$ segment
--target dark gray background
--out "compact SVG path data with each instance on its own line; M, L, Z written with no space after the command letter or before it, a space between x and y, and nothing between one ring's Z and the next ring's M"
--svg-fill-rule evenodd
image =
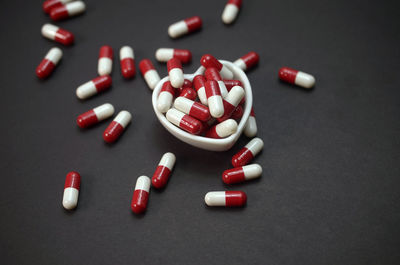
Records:
M41 37L40 27L51 20L41 11L42 1L1 1L0 26L2 37L0 110L2 114L1 130L0 259L2 264L299 264L400 264L399 202L400 92L399 62L400 26L398 1L350 1L292 0L246 1L234 26L224 26L220 17L226 1L164 1L98 1L90 0L85 15L55 24L74 32L76 39L75 46L64 48L63 60L49 80L39 81L34 70L50 47L57 45ZM151 93L139 73L132 82L121 78L119 63L115 59L112 90L81 103L75 96L75 87L97 76L98 47L105 44L111 45L117 55L120 46L128 44L135 48L136 62L144 58L154 59L154 51L160 47L189 48L193 53L193 63L183 68L188 73L197 69L202 54L211 53L219 58L234 60L252 49L260 54L260 66L248 73L253 89L259 134L265 143L264 151L256 160L264 169L262 179L234 187L248 193L248 206L242 209L211 209L204 206L203 197L207 191L230 189L221 182L221 172L230 167L231 156L249 140L243 136L230 151L219 153L200 150L178 141L159 124L152 110ZM105 102L113 103L117 111L127 108L133 115L133 121L121 139L113 145L104 144L101 136L109 122L104 122L92 129L82 131L75 124L76 115ZM176 167L166 189L161 192L151 190L147 213L139 218L131 213L130 203L136 178L142 174L152 175L162 154L172 150L177 156ZM278 68L287 65L316 75L317 87L310 92L282 83L277 78ZM64 211L61 204L65 175L73 169L82 174L82 186L77 210L71 213ZM193 15L201 16L204 23L202 31L178 40L171 40L166 33L169 24ZM166 75L166 65L155 63L161 77Z

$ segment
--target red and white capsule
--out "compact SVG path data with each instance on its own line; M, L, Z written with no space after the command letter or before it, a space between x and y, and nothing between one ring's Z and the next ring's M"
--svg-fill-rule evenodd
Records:
M205 198L204 197L205 203L209 206L216 206L235 207L241 207L245 205L247 200L247 196L244 192L240 191L214 191L206 193Z
M210 113L212 117L217 118L221 117L224 115L224 111L223 100L221 94L220 89L217 82L213 80L205 82L205 90L207 98L208 105L210 110Z
M223 80L224 83L228 91L229 92L232 88L232 87L236 86L240 86L243 87L243 86L240 80Z
M255 52L252 51L238 59L233 63L244 71L246 71L258 64L259 60L259 55Z
M186 64L190 62L192 58L192 54L189 50L183 49L163 48L158 48L155 54L157 61L162 62L166 62L172 58L176 58L180 60L183 64Z
M259 138L254 138L244 147L237 153L233 156L232 161L232 165L235 167L245 166L247 164L262 150L264 145L263 141Z
M189 87L185 88L184 88L179 95L179 97L183 97L191 100L195 100L197 96L197 94L195 90Z
M237 121L238 121L242 118L244 111L243 112L243 107L240 105L236 107L231 116L231 118Z
M139 68L148 86L152 91L160 80L159 74L158 73L152 63L149 59L143 59L139 64Z
M252 107L249 118L247 122L244 130L244 134L248 137L252 138L252 137L256 136L258 129L257 130L257 125L255 116L253 108Z
M179 21L169 26L168 31L169 36L172 38L176 38L201 29L202 25L202 21L200 17L196 16Z
M243 88L239 86L234 86L230 91L227 96L223 99L224 111L224 115L221 117L217 119L219 123L228 119L232 116L232 114L243 98L245 94L245 93Z
M45 1L44 1L42 6L44 11L46 14L50 13L51 9L62 6L65 4L70 2L74 0L47 0Z
M112 47L111 47L107 45L101 47L99 52L98 67L98 74L101 76L106 75L110 75L112 71L113 53Z
M288 67L284 67L279 70L279 78L283 81L300 86L304 88L310 89L311 88L315 85L315 78L311 75Z
M134 213L139 214L144 213L147 207L150 189L150 186L151 182L149 177L145 176L141 176L137 179L131 203L131 209Z
M178 97L174 102L174 108L199 120L205 122L212 118L211 117L210 113L208 108L200 103L194 101L186 98L184 97Z
M219 71L222 78L227 79L233 79L233 75L234 76L231 70L229 70L226 66L221 63L213 56L209 54L206 54L202 56L200 61L201 65L205 67L206 68L214 67L215 68Z
M77 121L77 125L81 128L87 128L91 126L100 122L101 121L106 119L110 117L114 114L114 109L113 105L109 103L104 103L106 104L101 105L82 114L78 116Z
M217 81L218 84L221 92L221 96L224 98L227 96L228 92L228 91L217 69L213 67L209 67L211 68L206 68L205 72L205 76L207 80L212 80Z
M48 39L53 40L57 42L67 46L73 44L74 42L74 35L70 32L64 29L63 29L51 24L44 24L41 30L42 36Z
M153 175L152 180L152 186L158 189L165 187L168 181L176 161L176 158L174 154L170 152L168 152L163 155Z
M178 88L182 87L184 81L183 70L182 65L179 59L175 58L170 58L172 59L168 60L167 65L168 72L171 84L174 88Z
M228 1L223 11L222 16L222 21L226 24L230 24L235 21L241 7L242 1L243 0L228 0Z
M252 165L247 165L242 167L238 167L231 169L225 170L222 175L222 179L225 184L232 184L244 182L248 180L254 179L260 177L262 173L262 167L258 164L250 164Z
M205 136L211 138L220 139L225 138L233 134L237 131L238 125L236 121L232 119L229 119L211 127L205 134Z
M60 48L54 47L49 50L45 57L41 62L36 69L36 74L39 78L43 79L48 77L54 70L57 64L58 64L61 59L63 54Z
M103 138L105 142L109 143L113 143L114 142L119 138L131 121L132 117L132 116L128 111L124 110L118 113L118 114L105 130L103 134Z
M134 53L133 49L129 46L123 46L120 50L120 62L121 72L124 78L129 79L134 77L136 73L135 62L134 57Z
M95 78L88 82L83 84L76 89L76 94L79 99L86 99L101 92L106 90L111 86L112 82L112 80L110 76L106 75L104 76L100 76Z
M76 208L78 202L80 186L81 178L80 174L77 172L72 171L67 174L66 177L64 188L63 198L62 203L63 207L67 210L71 210L75 208Z
M202 75L196 75L193 80L193 85L202 104L207 106L208 104L207 96L205 92L205 86L206 80L204 76Z
M170 108L172 109L169 109L166 115L167 120L171 122L171 123L188 132L192 134L196 135L202 132L202 123L198 120L174 108Z
M165 113L171 108L175 94L175 88L173 88L170 82L171 81L166 81L163 85L157 100L157 108L161 113Z
M50 12L50 16L52 20L56 21L64 19L78 15L82 13L86 10L86 6L84 2L80 1L74 1L72 2L60 5L57 7L52 8Z

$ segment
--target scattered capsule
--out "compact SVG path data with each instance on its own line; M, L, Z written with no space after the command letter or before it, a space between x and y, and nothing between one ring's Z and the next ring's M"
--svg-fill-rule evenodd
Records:
M176 158L174 154L170 152L168 152L163 155L153 175L152 180L152 186L158 189L165 187L171 174L173 168L176 161Z
M193 84L201 103L207 106L208 104L207 97L205 91L205 86L206 80L204 76L202 75L196 75L193 80Z
M214 191L212 192L208 192L205 196L205 203L209 206L216 206L235 207L240 207L245 205L247 200L247 197L245 193L241 191Z
M226 5L222 14L222 21L226 24L231 24L236 18L240 9L242 2L242 0L228 0L228 1Z
M152 91L160 80L159 74L158 73L155 69L152 63L149 59L143 59L139 64L139 68L148 86Z
M48 77L54 70L56 66L61 59L63 54L61 49L54 47L49 50L45 57L41 62L36 69L36 74L39 78L43 79Z
M47 0L45 1L44 1L42 6L44 11L46 14L50 13L50 11L54 8L62 6L65 4L70 2L74 0Z
M201 65L205 67L206 68L214 67L215 68L219 71L221 76L225 79L232 79L234 75L233 74L226 66L219 62L216 58L209 54L207 54L202 56L200 61Z
M232 88L232 87L236 86L240 86L243 87L243 86L240 80L223 80L224 83L228 91L229 92Z
M116 141L120 136L131 121L132 117L132 115L127 111L124 110L119 112L119 113L109 125L106 129L103 134L103 138L105 142L110 143L112 143Z
M183 97L191 100L195 100L197 96L197 94L195 90L189 87L185 88L184 88L179 95L179 97Z
M101 76L106 75L110 75L112 71L113 53L113 51L111 47L106 45L101 47L99 52L98 67L98 74Z
M76 208L78 201L79 193L81 178L80 174L77 172L72 171L67 174L66 177L64 188L63 199L62 203L64 208L67 210L71 210L75 208Z
M247 165L242 167L238 167L231 169L225 170L222 175L222 179L225 184L232 184L239 183L260 177L262 173L262 169L260 165L258 164L250 164L252 165Z
M201 29L202 25L202 21L200 17L196 16L179 21L169 26L168 31L169 36L172 38L176 38L187 34L195 31Z
M110 117L114 114L114 106L108 103L104 103L106 104L101 105L82 114L78 116L77 121L78 126L81 128L86 128L98 123L101 121L106 119Z
M247 137L252 138L252 137L256 136L257 132L257 125L255 116L253 108L252 107L250 115L246 124L244 131L244 133Z
M184 97L178 97L174 102L174 108L199 120L204 122L209 120L211 117L210 113L208 108L200 103L194 101L186 98Z
M236 86L232 88L228 94L223 100L224 111L224 115L222 117L218 118L218 122L222 122L230 118L232 114L243 98L245 94L245 93L243 88L239 86Z
M166 62L171 59L174 58L180 59L181 63L186 64L190 62L192 58L192 54L189 50L183 49L163 48L158 48L155 54L156 59L160 62Z
M229 119L211 127L205 134L206 137L218 139L225 138L235 133L237 130L238 125L236 121L232 119Z
M171 58L167 63L167 67L170 80L171 84L174 88L178 88L182 87L183 83L184 83L184 79L182 65L179 59L175 58Z
M112 80L110 76L106 75L105 76L101 76L97 77L86 83L80 86L76 89L76 94L79 99L85 99L106 90L111 86L112 82Z
M63 4L57 7L51 9L50 14L51 19L55 21L61 20L64 19L81 14L85 11L86 7L85 3L81 1L74 1L74 2Z
M258 64L259 60L259 55L255 52L252 51L238 59L233 63L244 71L246 71Z
M147 206L150 189L150 183L151 183L150 179L146 176L141 176L137 179L131 203L131 209L134 213L139 214L144 213L147 207Z
M67 46L73 44L74 42L74 35L70 32L64 29L63 29L51 24L44 24L41 30L42 36L48 39L53 40L57 42Z
M207 80L212 80L217 81L218 84L221 92L221 96L224 98L227 96L228 92L224 82L223 82L221 77L220 74L216 68L212 67L208 68L206 68L205 72L205 76Z
M188 132L192 134L196 135L202 132L202 123L198 120L174 108L170 108L172 109L169 109L166 115L167 120L171 122L171 123Z
M220 91L220 89L217 82L213 80L205 82L205 90L207 98L207 100L210 111L212 117L217 118L221 117L224 115L224 111L223 100Z
M231 116L231 118L237 121L238 121L242 118L244 111L243 112L243 107L240 105L236 107Z
M284 81L293 84L295 84L304 88L310 89L311 88L315 85L315 78L311 75L288 67L284 67L279 70L279 78Z
M165 113L171 108L174 96L175 96L175 90L172 86L170 82L171 81L166 81L163 85L157 100L157 108L161 113Z
M233 156L232 160L232 164L234 167L238 167L243 166L249 163L262 149L264 145L263 141L259 138L254 138L244 147L237 153Z
M123 46L120 50L120 65L122 74L124 78L129 79L134 77L136 73L135 62L134 57L134 53L133 49L129 46Z

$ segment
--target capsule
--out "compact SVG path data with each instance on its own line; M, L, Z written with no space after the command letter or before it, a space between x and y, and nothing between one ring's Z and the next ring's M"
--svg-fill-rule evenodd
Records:
M222 117L218 118L218 122L222 122L230 118L232 114L243 98L245 94L244 90L243 88L239 86L234 86L228 94L223 101L224 110L224 114Z
M196 16L179 21L169 26L168 31L169 36L172 38L176 38L201 29L202 25L202 21L200 17Z
M200 103L194 101L186 98L184 97L178 97L174 102L174 108L199 120L204 122L209 120L211 117L210 113L208 108Z
M235 86L239 86L243 87L243 86L240 80L225 80L227 79L223 80L224 83L228 91L228 92Z
M224 114L224 110L223 101L218 84L216 81L210 80L212 81L207 81L205 84L205 90L210 111L212 117L217 118L222 117Z
M45 1L44 1L42 6L45 13L48 14L49 14L52 9L58 7L63 6L63 5L72 1L74 0L47 0Z
M153 175L152 180L152 186L158 189L165 187L167 183L173 169L174 165L176 161L176 158L174 154L170 152L166 152L162 157Z
M242 1L243 0L228 0L228 1L223 11L222 16L222 21L226 24L231 24L236 18L238 14L241 7Z
M205 203L209 206L216 206L235 207L241 207L245 205L247 200L247 197L245 193L241 191L214 191L206 193L205 198L204 197Z
M196 135L202 132L202 123L198 120L174 108L170 108L172 109L169 109L166 115L167 120L171 122L171 123L188 132L192 134Z
M223 82L221 77L220 74L216 68L212 67L208 68L206 68L205 72L205 76L207 80L212 80L217 81L218 84L221 92L221 96L224 98L227 96L228 92L224 82Z
M41 62L36 69L36 74L39 78L43 79L48 77L54 70L57 64L58 64L61 59L63 54L61 49L54 47L49 50L45 57Z
M50 12L50 16L52 20L56 21L64 19L81 14L85 11L86 7L85 3L81 1L74 1L74 2L63 4L57 7L52 8Z
M295 84L304 88L310 89L311 88L315 85L315 78L311 75L288 67L284 67L279 70L279 78L283 81L293 84Z
M175 96L175 90L172 86L170 82L171 81L166 81L163 85L157 100L157 108L161 113L165 113L171 108L174 96Z
M236 121L232 119L229 119L211 127L205 134L205 136L211 138L220 139L225 138L235 133L237 130L238 125Z
M120 64L121 72L124 78L129 79L134 77L136 73L135 62L134 57L134 53L133 49L129 46L123 46L120 50Z
M80 187L81 177L79 173L77 172L72 171L67 174L66 177L64 188L63 199L62 203L64 208L67 210L71 210L77 207L78 200Z
M258 164L250 164L252 165L247 165L242 167L238 167L231 169L225 170L222 175L222 179L225 184L232 184L244 182L248 180L254 179L260 177L262 173L262 169L260 165Z
M205 91L205 86L206 80L204 76L202 75L196 75L193 80L193 84L201 103L207 106L208 104L207 97Z
M216 58L209 54L206 54L202 56L200 61L201 65L205 67L206 68L214 67L215 68L219 71L221 76L225 79L233 79L233 74L226 66L219 62Z
M147 207L147 206L150 189L150 184L151 182L149 177L145 176L140 176L137 180L131 203L131 209L134 213L139 214L144 213Z
M184 88L179 95L179 97L183 97L191 100L195 100L197 96L197 95L196 91L189 87L185 88Z
M255 116L253 108L252 107L250 114L250 115L247 122L244 130L244 134L248 137L251 138L255 136L256 136L257 132L257 125Z
M97 77L86 83L80 86L76 89L76 94L79 99L85 99L106 90L111 86L112 82L112 80L110 76L106 75L105 76L101 76Z
M118 113L118 114L105 130L103 134L103 137L104 141L108 143L112 143L116 141L120 136L131 121L132 117L132 115L127 111L123 110Z
M171 59L174 58L180 59L181 63L186 64L190 62L192 58L192 54L189 50L183 49L163 48L158 48L155 54L156 59L160 62L166 62Z
M259 55L255 52L252 51L238 59L233 63L244 71L246 71L258 64L259 60Z
M238 121L242 118L244 111L243 112L243 107L240 105L236 107L231 116L231 118L237 121Z
M101 47L99 52L98 67L98 74L101 76L106 75L110 75L112 71L113 53L113 51L111 47L106 45Z
M158 73L155 69L152 63L149 59L143 59L139 64L139 68L148 86L152 91L160 80L159 74Z
M48 39L53 40L57 42L67 46L73 44L74 42L74 35L70 32L64 29L63 29L51 24L44 24L41 30L42 36Z
M238 167L243 166L249 163L262 149L264 145L263 141L259 138L254 138L244 147L237 153L233 156L232 160L232 164L234 167Z
M114 114L114 106L108 103L104 104L99 106L82 114L78 116L77 121L78 126L81 128L87 128L91 126L100 122L101 121L106 119L110 117Z

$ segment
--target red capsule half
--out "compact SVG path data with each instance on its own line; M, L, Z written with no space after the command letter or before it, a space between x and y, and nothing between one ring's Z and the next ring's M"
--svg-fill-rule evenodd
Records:
M237 153L232 157L232 165L235 167L245 166L247 164L261 151L264 145L263 141L259 138L254 138L244 147Z
M134 213L139 214L144 213L147 207L150 189L150 179L146 176L140 176L137 180L131 203L131 209Z
M175 163L176 159L175 155L169 152L164 154L160 161L158 166L152 178L152 186L159 189L165 187L167 183Z
M195 100L197 96L197 93L192 88L188 87L186 88L184 88L181 92L179 96L182 97L184 97L191 100Z
M106 129L103 134L103 138L105 142L110 143L112 143L116 141L121 135L125 129L131 121L132 115L127 111L124 110L119 113Z

